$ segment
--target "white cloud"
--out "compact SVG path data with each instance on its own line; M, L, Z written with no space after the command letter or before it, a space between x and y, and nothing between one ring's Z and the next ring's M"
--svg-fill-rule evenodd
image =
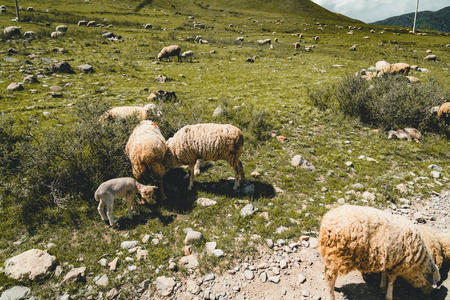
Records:
M316 3L330 10L368 23L385 19L390 17L404 14L414 12L416 7L416 0L311 0ZM427 1L423 0L419 2L419 11L429 10L434 11L438 10L450 4L448 0L429 0Z

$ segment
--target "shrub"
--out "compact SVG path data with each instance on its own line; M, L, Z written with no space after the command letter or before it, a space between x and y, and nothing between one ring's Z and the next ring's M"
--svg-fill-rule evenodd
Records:
M340 82L333 86L309 92L310 98L313 104L323 109L338 109L346 115L357 118L364 123L382 128L386 130L410 127L428 131L442 131L443 127L438 124L435 116L431 115L430 110L433 107L447 101L450 97L450 93L442 88L436 80L432 79L423 84L411 84L405 76L391 76L376 78L370 81L354 76L346 76Z

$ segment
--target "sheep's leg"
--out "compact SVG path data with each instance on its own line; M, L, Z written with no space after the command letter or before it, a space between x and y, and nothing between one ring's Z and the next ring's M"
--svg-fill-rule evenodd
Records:
M233 168L235 172L235 184L233 188L235 191L240 185L240 181L245 181L245 177L242 164L239 160L238 158L236 162L236 160L228 162L230 163L230 164Z
M397 276L393 275L388 275L388 286L386 295L385 299L388 300L393 300L393 291L394 283L396 279Z
M203 161L204 160L201 159L197 160L195 165L194 168L194 175L196 175L200 174L200 166Z
M134 210L133 199L135 194L133 193L129 193L131 194L127 194L126 198L127 206L127 213L128 219L132 220L133 219L132 212L130 211Z
M162 200L166 200L167 198L164 192L163 183L163 179L161 175L158 179L158 187L160 194Z
M336 271L333 271L325 267L325 271L326 289L326 300L335 300L334 291L335 283L338 275Z
M113 212L114 198L111 199L108 199L108 201L106 201L107 215L107 216L109 220L110 226L114 227L115 223L113 215Z
M195 165L193 164L189 164L189 181L188 190L191 190L193 186L194 182L194 171Z
M102 220L102 221L106 221L107 218L104 212L105 203L101 198L99 202L98 208L97 208Z
M381 279L380 288L382 292L383 293L387 293L387 279L386 272L383 271L381 274Z

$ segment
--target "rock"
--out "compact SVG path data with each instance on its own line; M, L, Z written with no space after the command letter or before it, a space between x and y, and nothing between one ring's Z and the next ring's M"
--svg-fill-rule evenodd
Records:
M198 206L199 205L205 207L207 207L212 206L217 204L218 203L214 200L213 200L206 198L198 198L196 202Z
M287 268L287 263L285 259L282 259L280 262L280 269L283 269Z
M428 169L430 169L440 172L444 171L443 170L440 166L434 164L430 164L428 167Z
M78 268L75 268L69 271L64 277L60 285L64 285L70 283L76 282L83 278L84 278L85 274L86 267L82 267Z
M415 212L413 216L414 220L415 220L419 223L425 223L425 218L423 214L419 212Z
M204 237L203 237L202 233L195 231L192 230L192 231L187 232L186 236L184 240L185 245L188 245L199 244L203 241Z
M98 262L101 266L105 267L107 264L107 259L105 258L103 258L98 261Z
M364 190L364 186L362 184L358 183L351 185L351 188L357 190Z
M53 48L52 51L56 53L63 54L68 52L65 48L57 47Z
M377 198L376 197L374 194L367 191L366 191L362 194L362 198L369 201L373 201Z
M120 247L123 249L130 249L134 247L138 244L138 241L132 240L134 241L125 241L121 243Z
M104 38L114 38L115 36L115 34L111 32L105 32L107 33L103 33L102 36Z
M180 265L184 265L187 269L191 269L193 270L197 268L199 263L198 262L197 257L194 255L187 255L189 256L185 256L180 259L179 262Z
M254 274L253 272L249 270L245 270L244 273L245 278L248 280L253 280L254 278Z
M144 243L144 244L148 242L150 240L151 236L147 234L142 238L142 243Z
M55 267L54 273L55 277L57 277L61 276L62 272L63 274L63 270L62 266L59 265Z
M212 254L212 252L216 249L217 243L215 242L208 242L206 243L205 244L204 251L208 254Z
M267 245L271 250L274 246L274 243L272 239L267 239L265 240Z
M75 74L70 64L66 62L62 62L62 63L51 64L52 71L55 73Z
M39 83L38 79L33 75L29 75L27 76L23 79L24 84L25 83Z
M408 193L408 191L407 187L403 184L399 184L395 187L401 192L399 193L406 194Z
M106 294L106 298L109 299L113 299L119 295L119 291L115 288L113 288Z
M20 91L24 90L24 88L20 83L12 82L12 83L8 85L7 90L8 91Z
M269 281L274 283L277 284L280 282L280 276L269 276L268 279Z
M441 178L442 174L441 172L435 171L431 171L431 173L430 173L433 178L437 179Z
M174 279L165 277L163 276L159 276L161 277L157 277L154 283L156 286L157 291L161 294L161 296L165 297L169 296L172 292L174 288L176 283Z
M4 273L9 277L20 281L29 280L37 280L49 274L55 263L56 257L49 254L48 251L45 251L37 249L32 249L11 258L5 261L4 266L5 264Z
M146 259L148 256L148 252L149 254L148 250L142 249L138 249L136 253L136 258L139 262L140 259Z
M299 167L310 171L314 171L315 170L315 166L313 165L308 161L300 155L297 155L292 158L291 163L294 167Z
M206 275L204 279L204 282L212 281L215 280L215 275L211 273L211 274Z
M310 248L317 249L319 245L319 242L317 238L310 238L309 242L310 246Z
M302 274L300 273L298 276L298 283L300 284L304 284L302 283L306 282L306 277Z
M112 261L108 264L108 265L111 271L112 271L116 270L118 261L119 259L119 257L117 257Z
M77 66L77 69L82 72L87 74L88 73L93 73L94 71L93 66L88 64L84 64Z
M49 89L51 90L49 91L56 92L62 91L62 87L60 86L51 86Z
M259 209L257 207L252 204L248 204L240 211L240 215L243 217L245 217L251 215Z
M218 249L216 249L212 251L212 254L217 257L219 258L224 256L226 254L222 251L224 250Z
M31 291L29 288L20 286L15 286L3 292L0 297L0 300L15 300L28 299L31 293Z
M194 295L198 294L200 292L200 288L194 280L187 280L186 283L186 287L187 291Z
M260 274L260 278L261 282L265 283L267 280L267 274L264 272Z
M107 275L105 273L104 275L99 278L99 279L95 281L96 285L104 287L108 286L109 282L109 279Z
M216 108L213 113L213 117L223 116L222 115L224 114L225 110L220 106L216 107Z
M162 75L158 75L154 80L154 82L160 83L164 83L169 80L168 79L166 76Z

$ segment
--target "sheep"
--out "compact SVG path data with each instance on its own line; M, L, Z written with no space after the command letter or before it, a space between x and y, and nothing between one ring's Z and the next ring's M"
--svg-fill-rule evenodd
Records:
M67 32L68 28L66 25L60 25L56 27L56 31L63 32L63 33Z
M262 40L257 40L257 43L260 45L271 44L271 39L266 39Z
M194 52L192 51L186 51L182 53L181 56L183 58L189 58L189 61L192 62L192 58L194 54Z
M396 131L392 130L388 132L388 135L387 139L406 139L409 141L415 140L414 141L418 143L421 137L421 132L414 128L405 128Z
M406 76L409 74L410 69L411 69L409 64L403 63L399 63L391 64L387 63L383 65L380 71L378 71L378 61L377 66L378 76L387 75L393 75L402 74Z
M176 56L178 57L178 61L181 62L181 58L180 56L181 50L180 46L176 45L172 45L170 46L164 47L158 55L157 57L160 62L163 58L170 59L171 56Z
M438 111L437 114L438 119L442 121L446 124L450 125L450 102L445 102L440 106Z
M293 43L295 49L297 49L301 47L301 44L298 42L294 42L296 43Z
M98 210L103 222L107 220L104 211L105 204L107 211L107 217L111 227L115 226L115 223L113 215L113 210L114 200L120 198L125 197L127 202L127 214L129 219L132 219L131 211L134 207L133 199L136 193L140 193L142 197L140 204L144 204L146 202L151 203L154 190L157 186L146 186L141 184L132 178L128 177L122 178L115 178L102 183L97 189L94 195L95 199L99 201Z
M4 34L5 38L10 38L14 36L22 37L21 36L21 26L9 26L11 27L6 27L4 30Z
M109 110L103 114L100 118L100 122L105 122L109 119L125 119L125 118L133 115L137 115L140 120L148 120L152 118L161 118L163 114L159 107L152 103L150 103L143 107L135 106L131 106L115 107Z
M245 181L245 177L243 167L240 158L244 142L244 138L241 130L236 127L229 124L198 124L194 125L188 125L182 128L171 138L167 140L168 151L165 158L165 166L168 168L175 168L181 165L189 165L190 177L188 190L192 189L194 181L194 171L197 160L207 160L212 161L221 160L225 160L235 169L235 180L234 191L238 188L241 181Z
M96 25L96 21L90 21L88 22L87 22L86 26L89 27L95 27Z
M149 169L151 171L157 176L158 186L160 193L161 199L165 200L166 198L163 187L163 176L166 171L164 159L168 150L166 142L159 129L156 123L146 120L144 120L135 128L130 136L126 145L125 151L132 165L132 169L134 177L139 180Z
M85 20L81 20L78 22L78 26L86 26L87 25L87 21Z
M364 273L384 273L380 286L383 292L387 292L385 300L393 300L393 286L395 279L399 276L414 278L416 287L420 287L428 285L435 287L440 278L439 271L430 254L419 230L415 225L404 217L392 215L374 208L348 205L344 205L328 212L322 219L319 237L320 252L325 265L325 273L327 300L334 300L334 286L338 275L344 275L356 269ZM388 281L386 287L386 276Z
M59 37L64 35L64 32L56 31L51 33L51 38L59 38Z
M23 37L25 38L34 39L36 38L36 34L32 31L26 31L25 33L24 31Z

